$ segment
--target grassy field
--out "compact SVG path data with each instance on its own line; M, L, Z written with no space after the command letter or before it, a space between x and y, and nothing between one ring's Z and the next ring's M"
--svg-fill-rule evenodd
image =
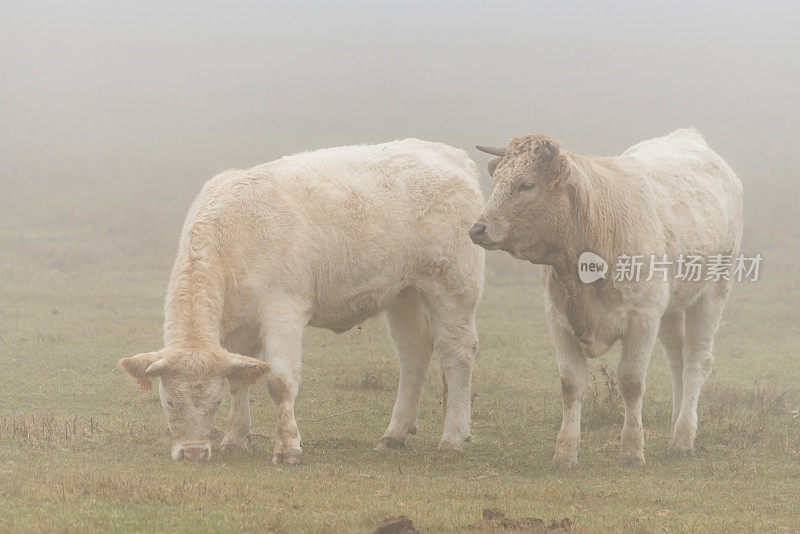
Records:
M485 298L478 314L482 350L474 372L473 441L461 455L436 452L443 421L437 364L432 365L421 408L419 433L402 452L378 453L371 451L388 423L396 389L397 365L381 319L339 335L309 328L305 341L303 382L296 410L306 449L301 467L276 467L270 464L274 410L263 384L252 389L254 437L246 454L215 453L209 465L171 462L167 430L156 392L141 392L116 366L117 358L160 347L163 298L178 228L196 181L174 190L155 184L133 185L110 192L92 184L63 186L35 183L11 192L25 210L9 207L0 218L0 530L52 531L371 531L384 518L405 514L422 531L461 530L480 523L483 509L499 508L509 517L536 517L548 522L568 518L576 531L799 531L800 523L800 397L798 273L789 256L765 265L762 281L737 285L717 337L715 371L702 394L697 457L686 461L666 457L671 388L665 360L658 348L651 363L644 406L647 466L639 470L620 467L616 461L623 412L613 382L618 350L591 364L593 376L585 404L580 470L570 473L551 473L548 468L561 415L559 384L554 353L545 326L540 285L536 269L494 253L490 257ZM218 446L228 408L223 405L213 441Z

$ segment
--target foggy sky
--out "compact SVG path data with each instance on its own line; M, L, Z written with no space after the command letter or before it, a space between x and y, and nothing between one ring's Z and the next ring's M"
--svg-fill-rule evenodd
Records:
M403 2L300 3L3 2L0 18L0 122L0 187L15 194L0 200L0 225L36 210L23 204L33 188L52 182L69 192L69 184L126 184L125 195L174 180L187 182L180 195L192 195L207 178L226 168L251 166L293 152L336 145L383 141L410 136L441 141L470 150L481 168L487 159L472 149L474 144L503 144L511 137L533 132L549 133L578 153L617 154L633 143L687 126L696 126L739 174L759 212L746 205L748 217L766 221L796 207L800 86L798 10L792 3L722 2L692 3L500 2Z

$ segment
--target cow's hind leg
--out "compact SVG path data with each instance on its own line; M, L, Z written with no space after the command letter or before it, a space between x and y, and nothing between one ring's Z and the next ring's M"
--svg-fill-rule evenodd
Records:
M667 313L662 317L659 332L659 339L667 357L671 373L673 398L670 432L673 430L681 408L683 389L683 350L685 339L685 315L683 311Z
M222 450L246 450L251 428L251 422L249 406L248 387L241 380L229 379L231 399L231 406L229 418L228 429L221 443ZM223 345L226 350L234 353L257 358L262 351L262 344L257 330L251 329L241 329L233 332L223 340Z
M577 466L581 429L580 425L581 417L581 406L587 380L587 359L578 342L570 331L548 319L548 323L557 355L561 386L563 414L561 427L558 433L555 451L552 461L552 469L560 471L573 469Z
M686 310L686 319L685 323L686 339L683 354L683 391L680 411L673 429L669 445L669 451L674 454L685 455L693 454L697 425L697 405L702 387L711 372L713 361L713 341L724 307L731 282L722 280L706 290L693 305Z
M268 391L276 406L277 417L275 445L272 462L276 464L298 464L301 460L301 440L294 412L294 403L299 389L301 362L302 332L306 321L294 303L284 303L274 302L269 304L268 316L263 318L262 333L267 361L271 363L272 369L267 380Z
M644 438L641 414L643 397L645 390L645 382L647 370L659 327L659 317L654 317L636 314L629 320L623 340L622 356L618 366L618 381L625 411L625 417L621 436L620 463L632 466L641 466L645 465L644 450Z
M396 348L400 371L398 392L389 426L375 450L395 449L403 446L408 433L416 434L417 417L420 399L433 348L433 339L430 328L427 309L420 293L415 288L408 288L401 293L396 300L386 311L386 318L390 336Z
M474 360L478 352L479 343L474 321L474 315L477 302L477 293L474 299L465 297L465 295L454 296L448 295L427 299L434 342L434 347L439 356L446 389L445 421L442 437L439 444L439 450L449 450L462 451L465 442L471 438L471 381Z

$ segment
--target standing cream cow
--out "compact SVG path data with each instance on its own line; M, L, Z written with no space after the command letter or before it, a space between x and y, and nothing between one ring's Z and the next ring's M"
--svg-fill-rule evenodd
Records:
M278 414L273 462L293 464L301 460L301 441L293 411L300 378L302 332L306 324L342 332L383 311L400 361L400 384L391 422L377 449L395 448L403 444L407 433L414 433L422 386L434 347L439 354L447 393L445 423L439 448L460 450L470 435L471 372L478 345L473 316L482 290L484 251L470 242L466 232L483 207L475 166L464 151L437 143L408 139L374 146L341 147L294 155L252 169L228 171L208 181L187 215L166 298L164 349L120 360L121 366L145 388L151 387L151 377L159 377L161 403L174 439L172 458L208 459L213 421L228 378L232 403L228 430L221 444L225 448L245 448L250 429L248 386L264 374ZM255 359L263 350L266 361Z
M474 242L488 249L500 249L536 264L542 264L549 328L558 355L564 412L553 461L554 469L574 468L579 450L581 402L587 380L587 358L599 357L618 339L624 344L617 374L626 413L621 438L620 462L631 465L644 465L641 411L647 367L657 335L669 359L673 389L672 433L668 449L676 453L691 454L697 427L697 405L701 387L711 371L713 338L730 288L730 279L711 277L705 271L700 281L685 281L675 269L681 264L681 255L711 257L738 253L742 228L741 183L722 158L710 149L698 131L688 129L637 144L617 157L587 157L560 150L558 141L538 134L512 139L507 149L477 148L500 157L488 164L495 188L479 220L469 231ZM579 259L588 251L612 265L606 276L586 284L579 280ZM656 258L659 264L646 262L638 278L627 272L619 281L614 269L618 258Z

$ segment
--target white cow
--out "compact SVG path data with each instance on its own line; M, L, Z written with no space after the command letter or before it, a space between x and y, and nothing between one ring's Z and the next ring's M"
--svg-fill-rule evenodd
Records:
M712 262L715 256L732 256L738 252L742 229L741 183L731 169L693 128L637 144L617 157L588 157L561 150L558 141L538 134L512 139L507 149L477 148L499 156L488 165L495 187L480 219L469 231L474 241L488 249L503 249L520 258L542 265L549 328L558 355L564 413L552 465L559 470L576 466L580 435L581 402L587 379L587 358L601 356L618 339L624 344L617 374L626 411L619 460L628 465L644 465L641 409L647 366L657 334L665 349L672 373L673 397L672 434L668 448L675 453L692 454L697 426L697 404L702 385L711 371L713 339L731 283L704 270L700 281L684 280L676 270L682 260L698 255ZM580 283L579 258L587 251L609 262L611 273L592 283ZM618 260L644 263L638 280L631 271L614 272ZM650 266L669 266L667 274Z
M174 440L172 457L205 460L210 456L210 438L214 417L223 395L224 378L229 379L232 403L229 428L221 444L225 448L245 448L250 429L248 386L264 374L278 414L273 462L293 464L301 460L301 442L293 410L300 377L302 332L306 324L342 332L383 311L400 361L400 386L389 426L377 449L403 446L407 433L415 432L421 390L433 349L438 350L447 392L445 423L439 448L460 450L470 435L471 372L478 345L473 316L483 288L484 250L470 242L467 231L483 206L475 165L464 151L439 143L408 139L378 145L340 147L289 156L248 170L232 170L208 181L187 215L166 298L164 349L120 360L122 367L148 389L151 377L160 376L160 399ZM267 361L253 359L264 351Z

